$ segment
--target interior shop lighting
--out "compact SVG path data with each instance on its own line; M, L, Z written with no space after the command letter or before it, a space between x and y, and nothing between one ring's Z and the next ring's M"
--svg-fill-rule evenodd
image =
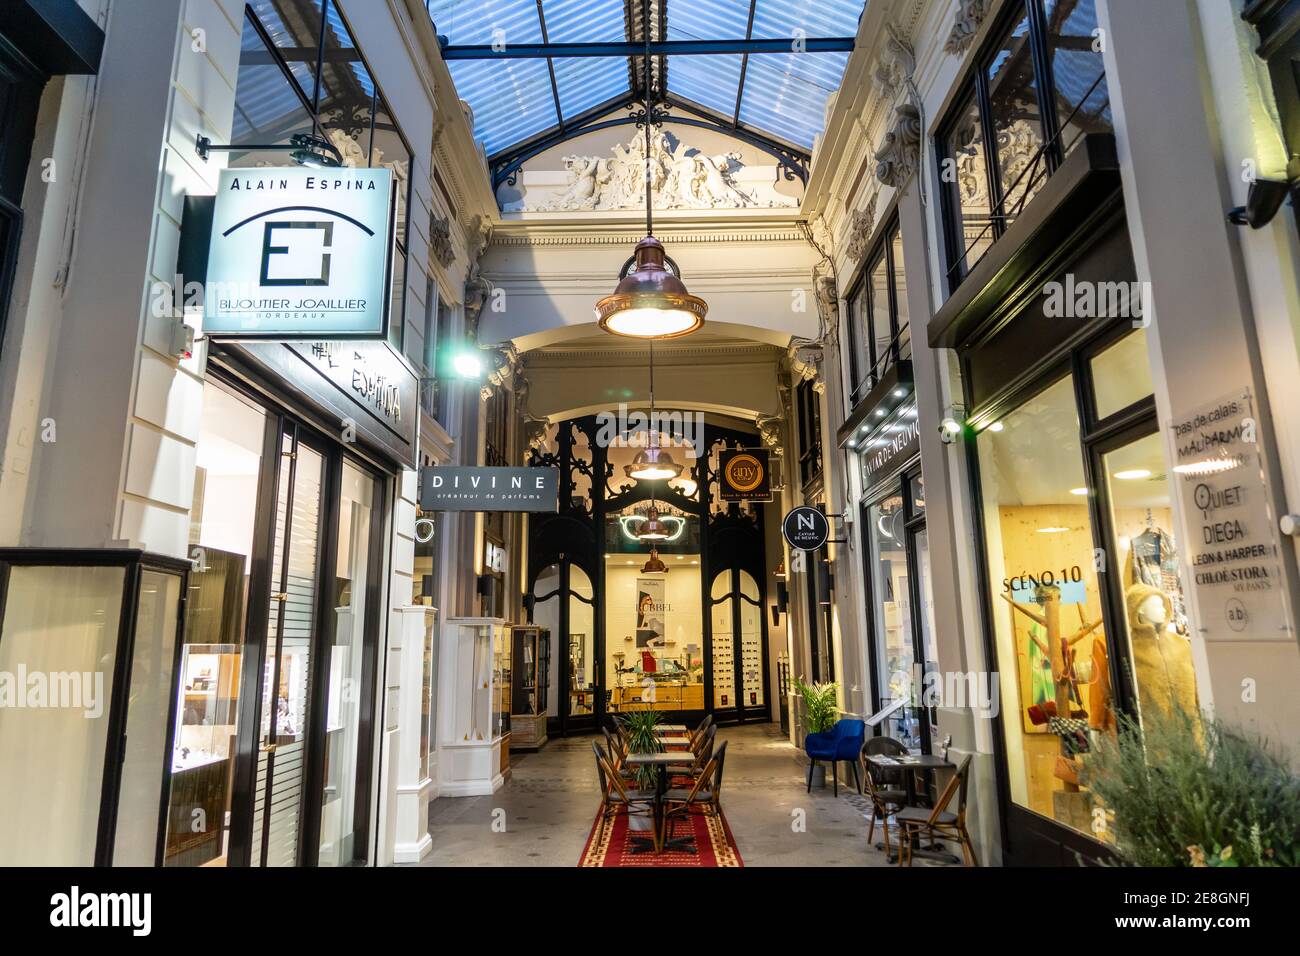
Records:
M1086 496L1089 492L1086 487L1079 487L1070 489L1069 494L1076 496Z
M647 447L639 451L631 464L625 466L625 474L633 479L651 481L672 479L678 477L684 468L672 458L671 453L659 447L659 434L655 409L654 372L654 347L651 339L649 359L649 380L650 410Z
M1047 534L1068 532L1070 528L1062 526L1050 526L1037 529L1037 533L1042 533Z
M691 334L702 326L709 307L704 300L690 294L674 266L671 272L665 265L670 263L662 245L653 235L652 188L651 176L646 175L646 237L635 246L633 257L624 267L614 292L598 301L595 311L600 328L613 334L637 338L670 338ZM647 159L653 155L651 141L652 129L664 114L654 111L654 92L651 82L651 33L649 0L642 0L642 30L645 41L643 69L645 149Z
M641 573L668 573L669 568L660 558L656 548L652 545L649 558L641 569Z
M1240 458L1233 456L1226 456L1207 459L1200 461L1177 465L1173 467L1174 473L1197 476L1202 476L1222 473L1240 467L1243 463Z
M1114 477L1120 480L1140 480L1150 478L1152 473L1149 469L1129 469L1115 472Z

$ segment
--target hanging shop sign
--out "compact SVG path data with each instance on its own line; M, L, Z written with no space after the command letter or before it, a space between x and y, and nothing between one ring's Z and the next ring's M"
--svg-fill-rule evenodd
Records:
M558 505L558 469L550 467L430 466L421 470L420 508L425 511L538 512L556 512Z
M798 506L786 514L782 526L785 539L795 549L806 551L815 551L824 546L829 537L830 528L828 519L819 509L807 506Z
M876 483L892 476L919 452L920 431L916 403L914 399L900 406L878 427L865 437L859 446L859 456L864 488L868 488Z
M205 282L203 334L226 338L243 339L363 338L382 339L387 336L393 247L394 195L391 171L385 168L317 168L289 167L222 169L213 209Z
M1291 640L1287 596L1276 517L1270 504L1268 476L1257 433L1258 421L1251 391L1247 388L1206 404L1176 418L1170 431L1173 467L1188 528L1187 562L1196 590L1200 629L1207 639Z
M726 449L719 453L720 474L719 495L723 501L772 501L771 479L768 448L751 449Z

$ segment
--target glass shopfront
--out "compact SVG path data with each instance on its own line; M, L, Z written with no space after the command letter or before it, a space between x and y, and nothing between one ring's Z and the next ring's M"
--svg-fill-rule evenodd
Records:
M764 549L761 505L721 502L717 494L718 452L725 447L752 447L758 436L706 425L704 443L711 449L708 458L696 460L679 435L664 430L657 440L683 466L675 477L641 482L627 474L641 444L618 442L603 446L595 440L598 427L594 417L552 424L543 444L533 452L531 463L560 469L560 508L558 514L529 516L531 622L547 626L569 652L552 655L552 685L559 689L549 706L554 732L562 734L596 727L606 716L653 708L688 721L712 712L721 720L768 720L766 620L763 613ZM651 554L650 543L637 535L653 511L664 529Z
M294 417L214 374L205 382L190 537L193 566L176 698L164 865L344 865L360 861L366 855L376 650L381 626L385 477Z
M936 667L933 596L931 590L924 485L917 449L917 411L915 401L908 399L873 431L856 442L865 492L860 508L870 641L871 711L888 713L879 726L879 733L897 739L914 752L929 752L934 715L916 693L924 684L924 675Z
M1104 842L1111 832L1106 813L1085 789L1087 767L1100 735L1116 733L1118 713L1140 717L1151 708L1197 713L1196 686L1172 510L1172 493L1154 409L1144 329L1113 331L1079 350L992 415L976 415L978 469L990 616L1002 701L1002 735L1010 803L1034 818Z

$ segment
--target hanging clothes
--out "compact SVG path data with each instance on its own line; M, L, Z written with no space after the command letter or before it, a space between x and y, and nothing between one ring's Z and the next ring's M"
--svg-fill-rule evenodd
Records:
M1179 634L1187 635L1188 625L1179 570L1177 549L1173 537L1162 529L1153 526L1132 538L1130 556L1132 570L1129 584L1141 583L1159 590L1170 597L1173 612L1171 620Z

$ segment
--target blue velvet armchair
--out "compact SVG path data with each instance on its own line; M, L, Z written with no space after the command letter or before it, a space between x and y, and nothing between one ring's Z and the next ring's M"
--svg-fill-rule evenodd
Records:
M814 767L818 760L829 761L832 768L834 792L838 797L838 761L849 761L857 788L861 793L861 781L858 771L861 751L865 742L865 724L862 719L840 719L828 732L811 733L806 736L804 746L809 762L807 789L810 793Z

